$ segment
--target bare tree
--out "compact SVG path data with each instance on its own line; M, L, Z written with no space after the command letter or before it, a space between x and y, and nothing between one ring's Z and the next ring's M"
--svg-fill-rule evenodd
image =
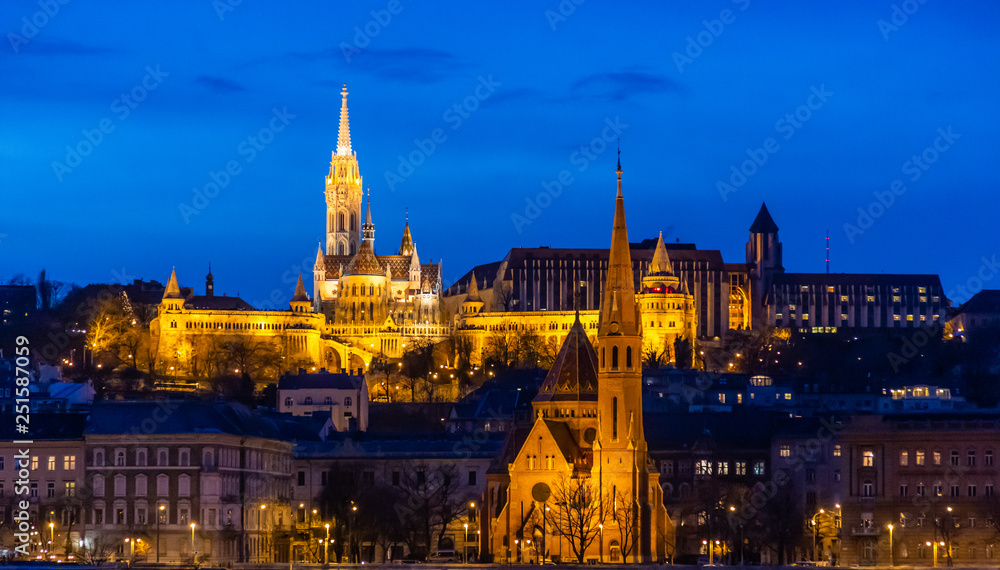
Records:
M495 287L495 305L494 310L501 310L505 312L511 311L516 301L512 283L508 281L501 281L499 285Z
M590 545L599 535L601 522L607 518L608 511L607 502L602 500L601 491L595 482L588 478L563 476L558 481L552 495L557 506L552 517L554 527L558 534L566 538L579 563L584 563L587 550Z
M638 520L638 506L631 494L627 494L622 491L618 491L612 498L611 514L613 519L618 527L620 536L620 545L623 561L627 561L635 544L635 525Z
M91 566L101 566L109 562L112 556L118 547L118 541L106 533L95 533L89 541L89 544L85 547L81 553L84 560Z

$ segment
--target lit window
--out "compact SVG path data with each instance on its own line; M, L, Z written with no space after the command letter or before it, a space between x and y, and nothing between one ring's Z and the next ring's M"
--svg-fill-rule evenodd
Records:
M788 445L781 445L779 453L781 457L790 457L790 446Z
M75 470L75 455L68 455L64 457L64 470Z
M933 451L933 461L934 465L941 465L942 457L940 452L935 451L934 453Z
M899 303L901 299L902 298L898 295L894 295L893 298L893 302L895 303Z
M809 314L807 313L803 313L802 315L802 319L804 320L808 320L809 318Z
M840 444L835 444L833 450L833 456L836 457L840 457L842 452L842 448Z
M834 293L835 291L835 290L834 286L828 286L827 288L827 292L830 293Z
M875 297L871 295L866 296L867 302L871 303L875 302Z
M900 321L901 321L901 316L897 314L894 314L893 316L893 320L897 322Z
M909 462L908 461L909 456L908 455L908 451L901 451L900 454L899 458L899 462L900 466L908 466Z
M788 306L790 311L794 311L796 310L796 306L795 304L791 304Z
M912 314L908 314L906 319L908 322L912 322L914 320L914 316Z
M847 295L841 295L841 301L844 302L848 302L849 300L849 296Z
M56 460L55 456L49 456L48 459L47 463L47 467L49 471L54 471L56 468Z
M927 301L927 297L925 296L920 296L919 298L919 302L922 303L926 303Z
M916 465L921 466L925 465L925 452L921 450L917 450L915 455L915 459Z
M862 456L863 461L862 465L865 467L874 467L874 451L864 451Z

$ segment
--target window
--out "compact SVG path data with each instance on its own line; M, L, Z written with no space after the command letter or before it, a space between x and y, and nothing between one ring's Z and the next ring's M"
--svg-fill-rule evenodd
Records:
M94 515L94 525L104 525L104 506L96 506L93 511Z
M95 474L92 479L93 489L93 495L96 497L103 497L105 492L105 481L103 475Z
M994 493L993 492L993 485L992 483L988 483L984 485L984 496L988 497L992 497Z
M866 480L862 486L862 497L874 497L874 486L872 480Z
M708 460L698 460L695 464L695 475L700 476L711 475L711 462Z
M183 449L179 451L178 465L183 466L190 466L190 453L188 449Z
M333 404L333 400L332 397L328 396L326 396L324 400L324 405L331 405Z
M136 523L142 525L146 524L146 509L143 507L138 507L136 510Z
M158 454L158 466L166 466L169 464L168 455L168 451L161 449Z
M47 470L50 471L55 471L56 469L56 460L55 456L50 456L48 457L47 466Z
M974 451L970 451L968 452L967 461L967 465L973 468L976 464L976 452Z
M842 452L842 448L840 444L835 444L833 447L833 456L836 457L840 457Z
M76 483L68 480L65 484L65 489L64 489L66 497L75 497ZM2 488L0 488L0 494L2 494Z
M992 450L986 450L984 456L984 466L993 466L993 454Z
M761 476L765 475L765 461L758 461L754 463L753 470L753 474L757 476Z
M746 462L740 461L734 462L734 469L735 475L741 475L745 476L747 473L747 466Z
M114 495L117 497L122 497L126 496L126 478L124 474L119 474L114 477Z
M305 471L298 471L297 474L297 486L304 486L305 484Z
M135 496L146 496L148 492L148 481L146 475L139 474L135 478Z
M611 370L618 370L618 346L614 346L612 349L612 359Z
M915 463L917 466L921 466L925 465L925 452L922 450L917 450L915 454Z
M290 397L286 397L284 401L284 405L287 407L292 407L294 403L293 399Z
M392 479L392 485L395 486L399 486L400 484L400 472L398 471L393 471L391 481Z
M908 464L908 451L902 451L900 452L899 461L899 465L902 466L907 466Z
M64 458L64 470L75 470L75 455L65 455ZM2 463L0 463L0 469L2 469Z
M186 474L181 474L178 479L178 496L190 496L190 476Z
M959 485L955 484L951 485L950 492L950 496L953 497L958 497L960 496L959 489Z
M781 445L779 449L779 455L782 457L790 457L791 454L790 445Z
M169 476L165 474L161 474L157 476L157 495L161 497L165 497L169 495Z
M469 470L471 471L468 471L468 485L471 486L475 486L477 483L477 471L473 470Z
M351 397L345 397L344 400L344 404L342 404L346 407L351 407L353 403Z
M899 496L902 497L907 497L908 495L908 485L906 484L901 484L899 487Z
M417 473L417 484L420 485L424 485L426 482L426 472L423 470L418 470Z
M917 484L916 491L916 495L919 497L924 497L925 495L925 486L922 482Z
M716 466L716 474L721 475L729 475L729 462L719 461Z
M182 525L187 525L189 521L188 522L189 516L189 509L185 507L180 507L178 513L179 511L178 523Z
M862 465L865 467L874 467L874 451L864 451L862 458Z
M933 464L936 465L941 465L942 457L940 452L936 451L934 452L933 453Z
M312 397L306 397L304 400L304 405L312 405L313 403Z
M836 482L840 482L842 477L841 478L841 474L840 470L835 470L833 476L833 480Z
M125 451L120 449L116 450L115 457L115 466L125 466Z
M805 478L807 482L815 482L816 478L816 473L815 469L807 469L805 473Z
M967 487L967 496L970 497L976 497L977 495L977 486L974 484L969 484Z
M934 484L933 489L934 496L939 497L943 496L943 487L940 482Z
M47 482L46 493L46 497L49 498L54 498L55 496L55 482Z
M147 455L146 450L136 450L136 465L139 466L143 466L143 467L147 466Z
M99 449L94 451L94 466L100 467L104 466L104 451ZM33 462L32 469L35 470L37 469L37 462L36 458L33 458L32 461Z

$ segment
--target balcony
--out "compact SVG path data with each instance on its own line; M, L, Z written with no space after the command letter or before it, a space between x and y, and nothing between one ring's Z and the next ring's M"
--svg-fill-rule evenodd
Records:
M851 536L878 536L880 533L880 528L873 525L863 525L851 527Z

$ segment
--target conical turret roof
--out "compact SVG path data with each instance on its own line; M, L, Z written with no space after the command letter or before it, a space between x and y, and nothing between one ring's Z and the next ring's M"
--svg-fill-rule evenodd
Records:
M464 302L481 302L481 299L478 286L474 272L472 272L469 285L467 289L467 294Z
M649 268L649 275L667 274L666 275L672 274L672 266L662 236L662 231L660 233Z
M596 401L598 397L598 363L596 353L579 319L579 312L576 318L535 399L536 402L557 401Z
M298 275L298 280L295 291L291 300L292 302L299 301L309 301L309 298L307 294L305 289L304 284L301 273Z
M165 299L173 299L182 298L176 275L176 271L172 267L172 272L165 289L163 297Z
M413 250L413 243L410 229L407 220L405 224L399 251L399 255L408 256L412 254Z
M753 223L749 229L750 233L761 233L765 234L770 233L775 233L779 231L778 227L771 216L766 206L766 203L762 202L762 205Z

